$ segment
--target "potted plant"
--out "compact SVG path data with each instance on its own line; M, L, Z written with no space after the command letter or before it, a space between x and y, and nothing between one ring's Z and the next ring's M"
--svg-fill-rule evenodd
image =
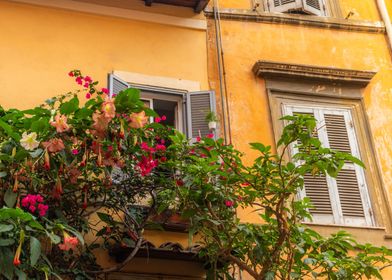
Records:
M209 111L206 116L206 118L205 118L208 123L208 126L210 130L215 130L217 126L217 123L218 119L216 113L213 111Z

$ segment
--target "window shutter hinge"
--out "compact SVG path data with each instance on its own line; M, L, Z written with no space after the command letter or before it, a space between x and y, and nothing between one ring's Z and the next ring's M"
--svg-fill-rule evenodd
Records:
M371 208L368 209L368 210L370 217L373 217L373 212Z

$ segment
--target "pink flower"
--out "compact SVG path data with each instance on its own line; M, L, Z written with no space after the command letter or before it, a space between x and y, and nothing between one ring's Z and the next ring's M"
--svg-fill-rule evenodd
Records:
M84 78L85 82L89 83L93 82L92 81L91 77L87 76Z
M46 142L42 142L42 146L49 151L49 152L54 153L58 152L64 149L65 147L64 143L63 143L62 139L56 138L54 138ZM45 162L46 164L46 160L45 158Z
M80 85L84 84L83 83L82 78L80 77L78 77L74 80Z
M161 118L162 121L165 121L167 119L165 115L162 115Z
M234 203L233 201L229 200L225 200L225 206L228 207L233 207Z
M162 119L159 117L155 117L154 121L157 123L160 123Z
M143 176L143 177L151 173L152 170L157 166L158 166L158 160L153 160L151 155L147 157L146 156L142 156L142 159L137 165L140 171L141 176Z
M78 239L76 237L72 237L67 233L64 230L64 241L63 243L58 245L60 249L64 251L75 250L77 246L79 243Z
M151 146L150 148L149 146L146 142L142 142L140 145L140 146L143 151L150 152L154 152L154 150Z
M35 213L36 207L34 205L30 205L29 207L29 211L33 213L34 211Z
M89 83L87 81L83 86L86 88L90 87L89 86Z
M77 149L72 149L72 154L75 155L79 154L79 150Z
M159 144L158 143L155 147L156 150L159 151L157 150L164 151L166 150L166 146Z
M206 137L209 138L214 138L214 134L210 133L211 134L207 134Z
M110 93L109 92L107 88L102 88L101 91L106 94Z
M67 118L66 116L61 114L57 114L55 117L55 120L51 122L50 123L51 126L55 127L57 132L60 133L67 131L71 128L69 126L67 123Z
M196 139L197 142L200 142L201 141L201 137L199 136L197 136Z
M86 93L85 97L86 99L90 99L91 98L91 94L90 93Z
M42 217L43 216L45 216L48 209L49 208L48 205L40 204L38 204L39 215Z

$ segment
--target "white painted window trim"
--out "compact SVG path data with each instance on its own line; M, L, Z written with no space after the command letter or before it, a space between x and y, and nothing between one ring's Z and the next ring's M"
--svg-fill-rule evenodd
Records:
M336 179L335 179L327 175L327 182L333 215L333 218L329 215L313 215L313 223L342 225L346 226L363 226L367 227L376 225L373 217L370 199L364 170L359 166L352 163L344 165L343 169L354 169L356 173L360 195L364 212L364 222L362 218L356 219L345 218L343 215L337 188ZM303 106L295 104L282 103L282 111L284 115L293 115L294 111L306 113L313 113L318 123L317 128L319 138L323 146L330 147L325 123L324 114L344 115L352 155L360 159L359 147L352 116L349 108L342 108L319 106ZM291 155L295 154L299 151L293 143L290 148ZM298 195L301 200L306 196L306 191L304 187ZM307 219L305 222L309 222Z

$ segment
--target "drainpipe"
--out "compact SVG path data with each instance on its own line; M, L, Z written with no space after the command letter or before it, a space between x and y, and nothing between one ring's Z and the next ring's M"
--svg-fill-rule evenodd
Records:
M219 82L221 102L221 106L223 122L225 144L231 144L232 142L231 132L230 113L228 101L227 84L226 79L226 75L224 59L224 54L222 46L222 42L220 20L220 16L218 0L214 0L213 3L214 20L215 26L216 45L217 55L217 60L219 76Z
M377 4L383 21L385 25L386 29L386 30L389 46L392 53L392 26L390 18L384 0L377 0Z

